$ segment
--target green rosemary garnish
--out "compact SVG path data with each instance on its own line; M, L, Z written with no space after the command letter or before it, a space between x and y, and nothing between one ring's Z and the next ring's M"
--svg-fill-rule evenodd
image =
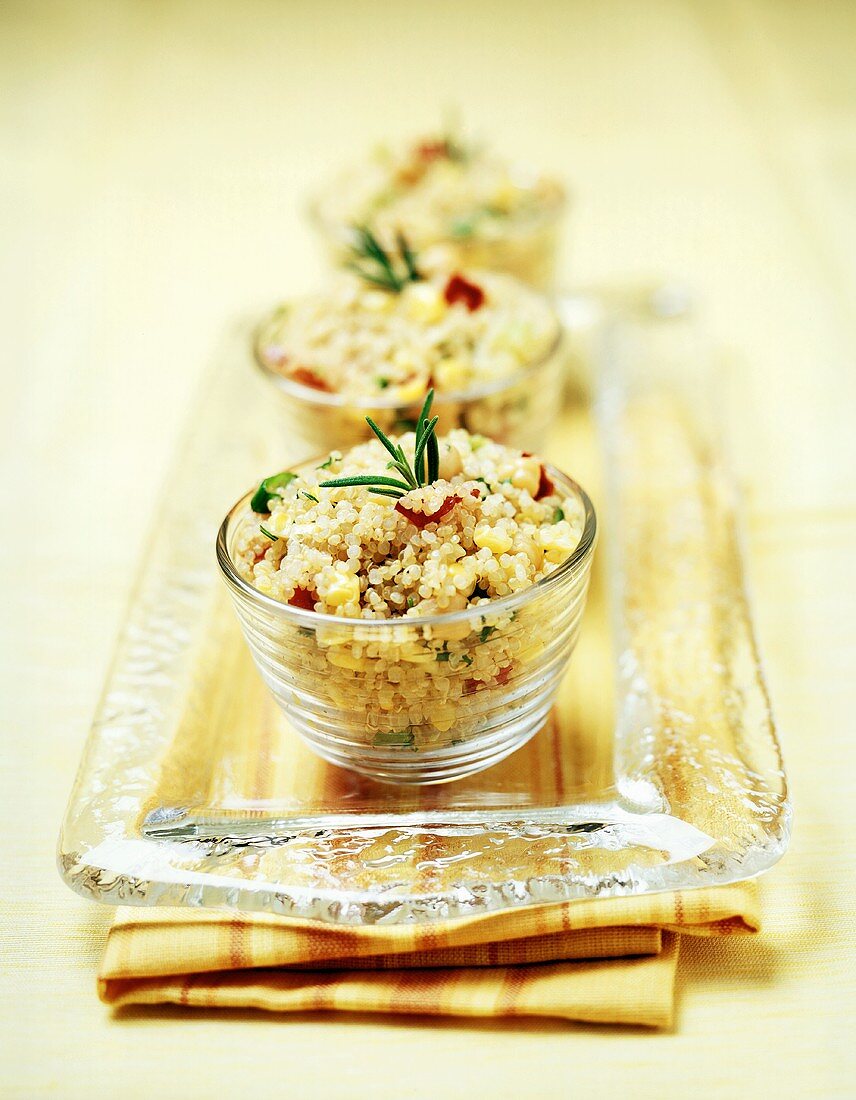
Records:
M382 289L399 293L407 283L420 281L422 276L416 265L416 257L402 233L396 234L397 253L385 249L367 226L355 226L352 230L351 250L356 258L345 266L358 274L363 280Z
M267 529L264 525L260 525L260 530L264 536L271 540L272 542L276 542L281 536L274 534Z
M417 421L413 463L409 462L401 446L393 443L370 417L366 417L366 422L393 459L387 463L387 469L398 473L398 477L368 474L333 479L319 483L322 488L364 486L376 494L399 499L412 490L431 484L439 478L439 448L436 436L437 416L428 420L434 395L433 389L428 393Z
M270 512L269 503L270 499L276 496L276 490L284 487L297 478L297 474L290 471L284 471L278 474L273 475L263 480L253 496L250 505L251 509L258 513L266 513Z
M317 504L319 501L317 497L307 491L303 491L302 495L306 498Z

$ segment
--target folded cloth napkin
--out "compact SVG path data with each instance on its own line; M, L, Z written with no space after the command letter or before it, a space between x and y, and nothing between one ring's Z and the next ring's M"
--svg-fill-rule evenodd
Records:
M99 996L113 1006L172 1003L200 1007L251 1007L275 1011L322 1010L467 1016L544 1016L591 1022L670 1027L674 1016L674 985L680 933L704 936L741 934L758 929L757 892L753 882L712 889L535 906L434 924L344 927L256 914L231 915L211 910L121 909L110 931L99 977Z

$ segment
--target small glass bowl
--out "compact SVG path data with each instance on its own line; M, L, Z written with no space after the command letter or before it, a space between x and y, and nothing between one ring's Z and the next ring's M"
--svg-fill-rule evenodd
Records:
M459 267L465 270L480 269L507 273L544 292L554 290L562 225L568 204L564 190L557 186L554 194L537 215L524 218L510 219L469 237L433 237L426 239L415 228L404 223L400 228L419 253L430 249L433 257L451 269ZM323 196L308 202L308 217L320 240L327 259L335 267L340 267L351 257L352 230L349 225L334 221L323 213ZM520 170L518 174L522 179L531 178L531 174Z
M263 594L240 576L233 562L233 547L242 524L259 522L249 507L251 493L241 498L224 519L217 538L217 557L250 650L267 686L297 731L320 757L383 782L426 785L454 780L494 764L525 743L545 723L578 636L585 604L596 537L596 515L587 494L567 476L550 466L546 468L558 491L582 501L585 523L578 548L554 572L525 590L463 611L391 620L352 619L295 608Z
M438 436L460 426L509 446L534 452L540 450L562 404L567 343L557 317L556 337L546 353L518 371L462 392L436 392L431 413L439 417ZM334 447L343 451L370 437L365 418L369 415L384 431L395 433L413 429L425 396L407 405L392 397L373 396L362 398L319 390L290 379L277 369L275 336L287 304L278 308L259 325L253 339L254 360L266 382L276 390L285 419L284 429L289 439L299 446L303 456Z

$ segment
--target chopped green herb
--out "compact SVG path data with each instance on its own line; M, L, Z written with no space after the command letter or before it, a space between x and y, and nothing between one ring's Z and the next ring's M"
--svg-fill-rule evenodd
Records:
M472 665L473 661L473 658L466 654L461 654L461 661L468 666Z
M470 441L471 450L476 453L487 441L484 436L476 434L471 436Z
M451 224L451 232L453 237L460 239L465 239L473 235L476 229L476 222L477 220L475 216L468 216L454 219Z
M331 453L325 461L325 462L319 465L316 469L326 469L330 468L334 461L334 455Z
M451 656L451 653L447 651L441 651L436 653L436 660L439 662L448 662Z
M374 737L373 742L374 746L395 746L408 747L413 746L415 739L414 733L410 730L399 730L395 731L377 732Z
M390 382L389 378L383 377L376 377L376 383L379 389L385 389L389 386Z
M491 634L495 632L497 628L494 626L484 625L479 633L479 637L481 642L485 642L489 638Z
M561 507L556 507L553 514L552 520L553 524L559 523L565 519L565 513Z
M416 603L416 599L412 595L407 597L406 605L408 609L413 607Z
M303 491L302 494L304 497L316 503L320 503L319 502L318 498L312 494L306 491Z
M250 506L253 511L259 513L269 513L269 500L276 495L276 490L285 487L299 476L291 471L284 471L278 474L273 475L263 480L251 500Z

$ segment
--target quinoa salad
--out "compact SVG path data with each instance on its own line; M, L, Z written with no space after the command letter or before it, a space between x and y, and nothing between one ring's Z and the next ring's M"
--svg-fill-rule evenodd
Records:
M477 768L535 731L539 719L525 717L550 704L560 670L572 650L584 604L594 540L594 518L584 493L572 481L534 456L457 428L438 440L427 414L433 395L429 393L415 431L391 439L373 424L377 439L268 478L230 514L224 526L229 566L239 584L300 611L298 615L271 615L238 589L238 607L252 648L277 699L323 756L378 776L364 754L447 749L452 755L471 752ZM563 571L555 591L538 586L567 561L586 542L575 569Z
M392 499L368 492L363 485L324 488L325 480L365 477L384 467L387 456L377 439L358 446L344 455L334 451L319 467L286 472L266 481L252 501L262 512L247 519L233 554L239 574L263 594L305 609L355 619L417 618L480 606L533 585L565 562L579 544L584 524L582 500L558 491L540 459L457 429L438 442L439 479ZM415 437L409 432L393 442L412 455Z
M553 220L564 203L564 191L559 181L519 169L482 147L449 134L378 146L366 161L341 174L318 202L316 210L321 222L329 225L371 224L382 240L390 240L398 229L403 227L419 249L443 241L462 242L491 241Z
M406 407L421 401L432 386L439 394L461 394L512 377L548 356L560 337L559 321L546 299L513 277L494 273L465 274L449 270L430 272L401 286L397 292L377 287L358 274L344 273L334 277L329 289L294 300L280 308L258 338L258 351L265 367L310 390L340 394L353 401L377 400Z

